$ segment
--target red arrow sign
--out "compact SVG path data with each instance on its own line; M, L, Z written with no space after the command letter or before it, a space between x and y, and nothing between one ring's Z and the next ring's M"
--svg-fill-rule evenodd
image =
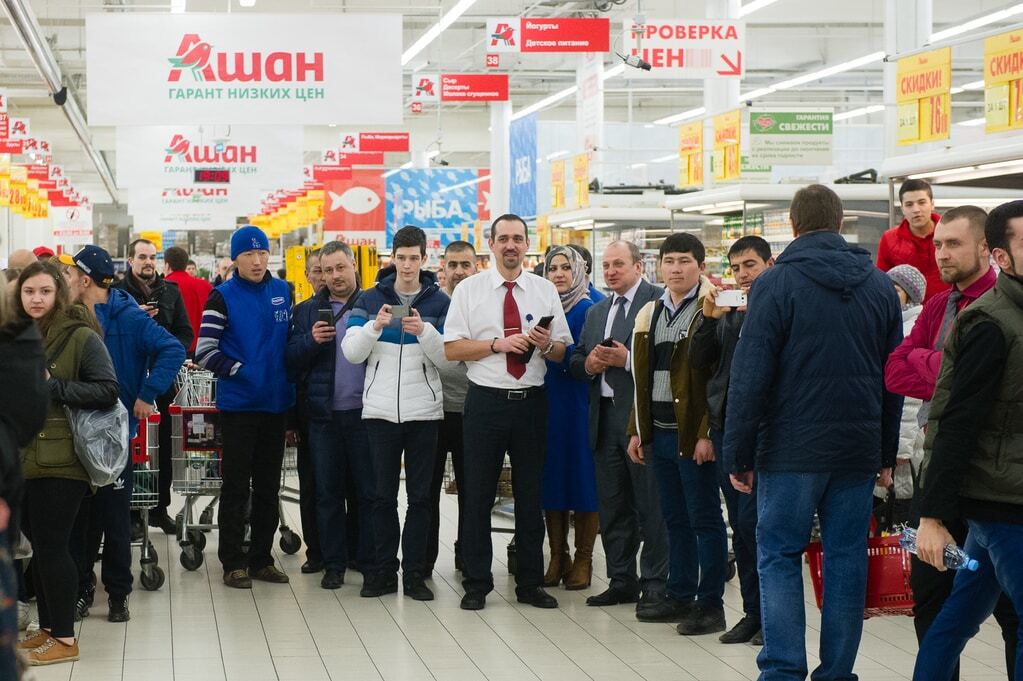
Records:
M718 70L716 74L724 76L742 76L742 53L737 51L735 60L734 62L725 55L721 54L721 60L727 65L728 69L726 70Z

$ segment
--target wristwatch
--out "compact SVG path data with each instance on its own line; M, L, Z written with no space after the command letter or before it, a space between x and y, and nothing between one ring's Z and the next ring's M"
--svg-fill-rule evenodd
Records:
M548 345L540 352L541 356L545 357L551 353L554 347L554 341L549 341Z

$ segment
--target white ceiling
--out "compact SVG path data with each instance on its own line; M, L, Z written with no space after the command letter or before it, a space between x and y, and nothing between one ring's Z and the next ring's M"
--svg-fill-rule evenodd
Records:
M846 61L884 48L885 0L842 2L835 0L781 0L747 17L747 71L740 88L744 92L822 67ZM566 1L481 0L406 67L406 74L425 65L432 70L483 71L485 54L484 39L486 17L519 14L535 16L610 16L613 42L619 41L622 20L633 17L640 8L646 18L704 17L703 2L676 0L627 0L609 13L595 12L592 0ZM64 165L71 179L97 202L109 200L99 178L59 109L54 105L10 24L0 21L0 88L9 91L13 114L30 116L33 134L51 140L55 162ZM98 12L169 12L169 0L115 0L75 2L67 0L31 0L42 34L49 42L65 76L85 108L89 88L85 78L84 16ZM187 0L188 12L397 13L404 15L404 45L411 45L455 0L257 0L255 9L241 9L235 0ZM416 136L441 137L445 157L454 165L486 165L489 157L488 112L485 104L446 105L439 115L406 115L405 126ZM625 77L606 81L606 121L647 122L703 104L700 81L663 82L631 88ZM881 102L882 77L880 64L765 97L762 103L831 105L841 111ZM576 55L526 55L502 55L502 65L511 75L511 95L516 110L575 82ZM932 0L935 31L1014 4L1002 0ZM979 42L955 50L953 85L983 78ZM306 126L305 149L310 159L335 142L338 131L325 126ZM981 116L982 90L956 96L953 121ZM111 128L93 127L94 141L114 168L114 134ZM545 111L541 117L564 120L574 117L574 99L568 98L560 106ZM406 159L396 155L389 159L399 163Z

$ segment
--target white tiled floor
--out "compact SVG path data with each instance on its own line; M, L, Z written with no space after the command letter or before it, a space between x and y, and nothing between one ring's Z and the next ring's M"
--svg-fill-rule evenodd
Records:
M482 612L460 611L461 588L452 553L456 508L453 497L443 497L441 555L432 583L438 599L428 603L414 602L398 594L376 599L359 598L360 574L349 571L344 588L328 592L319 587L320 575L301 575L302 552L292 556L277 552L278 565L292 577L289 586L256 583L252 591L230 590L222 584L214 533L210 534L205 563L197 572L186 572L178 562L178 547L171 537L152 535L168 580L159 592L136 590L130 601L132 620L126 624L107 623L105 594L98 592L92 614L80 626L81 662L36 669L36 681L379 681L578 681L738 681L757 678L756 647L719 645L716 636L689 638L678 636L673 625L638 623L632 605L601 609L585 607L585 597L606 587L597 577L589 591L551 590L562 604L559 610L538 610L515 603L513 582L504 568L506 534L494 534L497 587ZM856 671L863 681L910 678L917 646L909 617L867 620ZM1005 677L1000 631L989 622L967 649L962 663L964 681L1003 681ZM820 621L807 580L808 649L814 668ZM730 626L741 615L738 586L735 580L726 586L726 604ZM297 529L297 506L285 507ZM598 576L603 578L603 557L597 547Z

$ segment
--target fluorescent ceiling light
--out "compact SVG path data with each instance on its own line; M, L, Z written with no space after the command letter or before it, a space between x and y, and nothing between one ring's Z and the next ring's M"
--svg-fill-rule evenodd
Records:
M953 175L976 170L978 166L966 166L960 167L910 175L909 175L907 179L914 179L935 178L949 175Z
M930 40L932 44L939 41L966 33L975 29L995 23L1019 14L1023 13L1023 3L1019 3L1009 7L954 26L943 30L932 33Z
M651 159L650 159L649 163L658 163L670 161L678 158L678 153L674 153L672 154L663 156Z
M545 160L549 161L568 156L571 153L567 150L560 150L549 154L545 158Z
M705 107L699 107L687 111L658 119L652 122L657 125L669 125L691 119L698 118L706 113Z
M239 4L241 7L250 8L255 6L257 0L239 0Z
M411 168L413 164L412 161L408 161L397 168L384 172L381 176L386 178L399 172L404 169Z
M833 120L836 122L864 116L874 113L882 112L885 109L884 105L871 105L869 106L863 107L840 113L834 115Z
M884 51L878 51L864 56L804 74L739 96L739 101L746 101L758 98L777 91L789 89L871 64L882 61L886 55Z
M174 14L178 14L185 13L186 9L186 0L171 0L170 5L170 12Z
M641 167L644 167L648 165L646 162L636 162L638 163L633 163L629 165L630 169L637 169Z
M491 175L487 174L487 175L482 176L447 187L441 188L438 193L445 193L476 184L490 179Z
M985 81L982 79L970 82L969 82L961 86L963 90L972 90L983 89L985 85Z
M574 94L578 90L578 86L574 85L546 97L512 114L511 120L516 120L543 109Z
M452 8L445 13L437 23L429 29L402 54L401 62L402 66L406 65L418 54L424 49L476 2L476 0L459 0Z
M775 3L779 0L753 0L741 6L738 12L739 19Z
M604 70L601 77L602 81L615 77L622 74L625 70L626 66L623 62L611 68Z
M985 117L981 117L958 122L957 125L968 126L976 126L983 125L986 121Z
M426 159L432 159L436 157L441 153L439 149L435 149L430 151L426 153Z

